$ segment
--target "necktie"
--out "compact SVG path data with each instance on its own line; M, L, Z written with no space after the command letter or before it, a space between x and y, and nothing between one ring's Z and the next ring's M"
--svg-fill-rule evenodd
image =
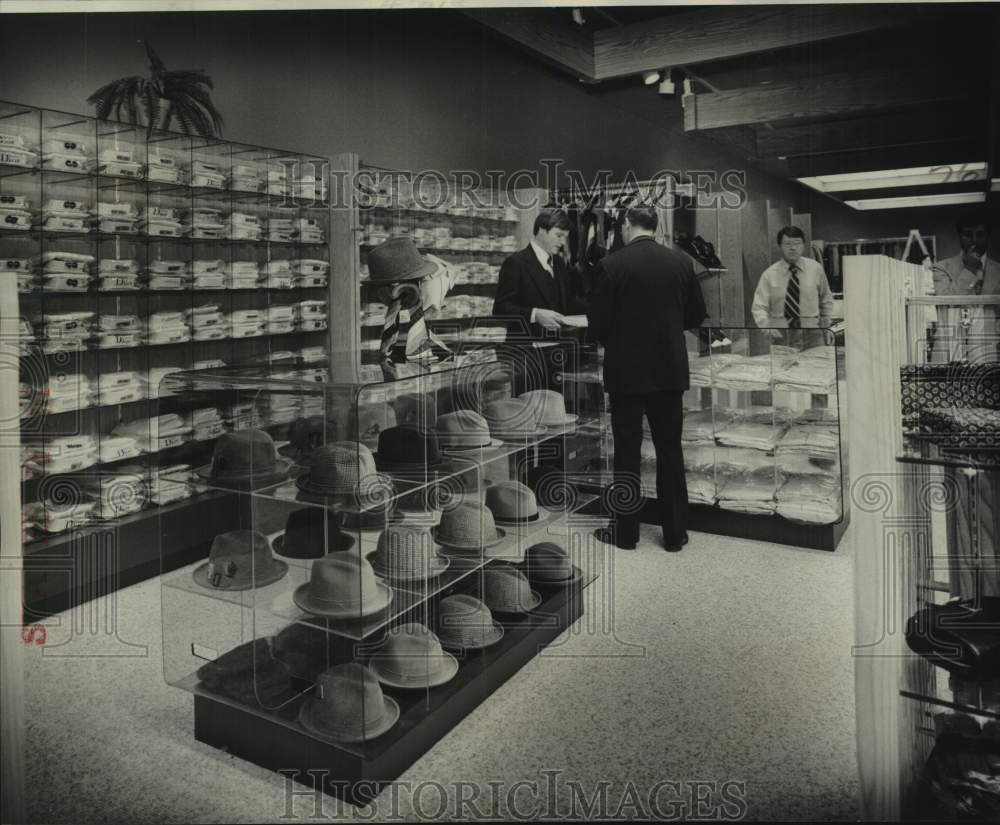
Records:
M395 377L396 372L392 366L393 361L400 363L429 350L437 350L442 357L450 353L449 348L428 330L424 316L424 307L420 287L413 284L399 284L392 291L392 303L387 313L386 319L380 339L380 360L384 373L389 377ZM393 359L393 349L397 352L397 356Z
M798 276L799 268L792 263L789 267L789 279L786 291L784 310L784 315L789 328L797 328L799 324L800 314L800 286Z
M551 254L546 256L545 267L546 271L552 276L554 277L554 274L552 262L552 258Z

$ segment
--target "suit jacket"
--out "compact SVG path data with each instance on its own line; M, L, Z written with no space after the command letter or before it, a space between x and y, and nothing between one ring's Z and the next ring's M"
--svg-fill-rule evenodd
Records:
M529 324L532 308L550 309L568 315L585 313L587 305L574 288L569 271L558 255L553 257L554 278L543 268L530 244L526 248L508 257L501 266L493 307L493 315L500 317L516 317L522 319L525 328L529 326L532 338L553 338L543 334L543 328L537 324Z
M684 330L698 327L707 316L704 299L690 258L647 237L641 237L603 259L598 266L596 291L588 315L589 333L605 345L604 384L607 392L642 393L661 391L683 391L689 389L689 366Z
M932 272L935 288L935 294L939 296L964 295L972 294L972 288L978 278L965 268L962 253L953 257L939 261L933 265ZM1000 264L987 256L983 263L983 276L982 295L1000 295Z

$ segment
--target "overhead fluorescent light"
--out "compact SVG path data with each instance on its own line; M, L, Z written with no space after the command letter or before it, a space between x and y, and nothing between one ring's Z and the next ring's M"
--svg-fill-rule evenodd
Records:
M857 210L872 210L902 208L912 208L955 205L984 202L986 197L984 192L970 192L966 193L951 193L947 194L853 200L843 201L849 206Z
M990 187L991 191L1000 191L1000 178L992 178L991 181L991 185Z
M985 162L945 164L932 166L815 176L798 178L799 182L821 192L828 192L891 188L968 182L986 180L987 166Z

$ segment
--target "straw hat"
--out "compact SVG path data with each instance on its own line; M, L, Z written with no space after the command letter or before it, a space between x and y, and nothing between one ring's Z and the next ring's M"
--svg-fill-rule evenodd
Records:
M400 709L394 699L383 695L378 679L370 670L357 663L348 663L335 666L319 675L316 684L316 696L305 699L299 715L299 722L309 733L319 738L336 742L360 742L375 738L389 731L399 719Z
M438 439L443 450L466 451L502 446L503 442L491 436L489 425L483 416L471 410L463 409L441 415L437 420Z
M529 438L544 434L546 428L538 424L533 408L528 401L520 398L508 398L489 402L483 407L483 414L492 433L509 441Z
M243 591L265 586L280 580L287 573L288 565L272 556L270 544L264 534L249 530L238 530L219 534L213 540L208 561L195 569L192 575L196 584L209 589L229 591Z
M447 597L441 600L437 609L437 626L438 636L442 646L451 648L478 649L488 647L500 641L505 633L503 627L494 621L490 609L478 598L464 593Z
M448 568L450 561L447 557L438 555L435 543L429 531L420 525L408 524L388 525L379 537L376 550L370 557L371 562L376 574L385 578L402 581L421 581L438 576Z
M316 560L312 565L310 581L297 587L293 594L293 601L301 610L315 615L338 619L355 619L374 614L388 607L393 598L393 590L376 577L370 563L353 552L332 553Z
M456 506L443 512L439 524L431 529L431 534L438 543L450 549L461 550L484 550L495 546L502 542L506 535L505 531L496 527L492 512L478 501L462 501Z
M538 607L542 600L541 594L531 589L529 582L525 575L515 567L506 565L494 565L486 568L483 574L483 600L491 610L502 613L526 613Z
M369 666L380 682L393 687L408 689L425 689L446 683L458 673L459 664L453 655L444 652L436 634L421 623L408 623L390 630L383 645L370 657Z

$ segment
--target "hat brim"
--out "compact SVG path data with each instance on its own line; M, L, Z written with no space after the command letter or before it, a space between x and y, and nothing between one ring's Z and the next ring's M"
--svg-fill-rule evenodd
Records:
M483 542L469 543L457 543L453 541L443 540L440 535L439 525L430 528L431 536L438 544L448 549L463 550L471 550L488 549L501 543L506 537L506 531L496 527L497 535L493 538Z
M451 559L446 556L435 555L436 565L427 571L421 571L417 574L407 576L394 573L382 564L381 559L368 557L377 576L391 581L404 582L426 581L437 577L444 573L451 564Z
M499 606L494 606L487 603L487 605L493 613L498 613L504 615L522 615L530 612L536 609L542 603L542 596L537 590L531 590L532 604L522 608L518 608Z
M277 460L274 468L264 473L250 472L231 475L213 475L211 463L195 469L194 473L204 480L223 487L230 487L236 489L256 489L274 484L287 479L293 463L290 459L281 458Z
M361 742L373 739L386 733L398 722L400 715L400 709L398 704L393 698L383 695L384 710L383 719L375 726L359 734L334 734L325 729L318 727L312 717L313 709L320 700L310 697L302 706L299 712L298 721L305 730L318 739L336 743L348 743Z
M380 666L381 663L379 657L374 656L369 659L368 666L382 684L399 689L424 689L439 686L448 682L456 675L459 669L459 662L453 655L444 652L439 656L432 656L426 657L440 660L441 666L436 673L425 674L410 679L402 678L397 675L384 672Z
M557 514L552 511L539 507L535 517L524 520L511 520L498 517L494 512L494 520L496 524L512 530L529 529L541 524L547 523Z
M503 626L494 621L492 631L486 634L481 644L468 644L457 640L449 639L439 632L438 635L440 643L443 648L460 651L465 650L479 650L492 646L501 640L504 636L505 632Z
M278 581L285 576L288 570L288 564L278 559L272 559L275 569L267 575L262 577L256 577L250 581L226 587L218 587L211 584L208 569L211 562L206 562L199 566L192 574L195 583L209 590L230 592L250 590L266 586Z
M272 549L276 554L287 558L304 559L319 558L323 556L303 555L299 555L294 553L284 553L284 547L285 533L276 537L272 543ZM338 533L337 545L327 552L339 552L351 549L355 543L354 537L349 534L342 533Z
M455 446L441 446L442 452L455 453L470 453L480 450L495 449L503 446L504 442L497 438L491 438L489 443L484 445L468 446L459 447Z
M539 425L548 428L564 426L577 423L579 417L575 414L566 414L563 418L557 421L546 421Z
M335 619L357 619L376 614L386 609L393 600L394 592L392 588L382 582L377 583L378 597L371 600L367 605L333 606L329 603L313 598L310 592L310 583L306 582L295 589L292 598L297 607L312 615Z
M582 578L583 572L581 568L573 563L571 566L573 571L569 577L562 579L543 578L532 574L527 560L518 565L528 577L532 585L544 589L554 589L564 587L577 582Z
M309 485L309 474L297 477L296 481L296 485L299 490L313 495L328 498L333 498L351 496L356 496L359 489L355 486L328 488L321 488ZM391 487L392 483L390 477L385 473L377 473L376 478L377 482L387 487Z
M448 461L443 458L435 463L418 465L412 464L388 464L380 463L376 453L375 459L377 470L381 473L404 480L419 479L443 472L448 468Z

